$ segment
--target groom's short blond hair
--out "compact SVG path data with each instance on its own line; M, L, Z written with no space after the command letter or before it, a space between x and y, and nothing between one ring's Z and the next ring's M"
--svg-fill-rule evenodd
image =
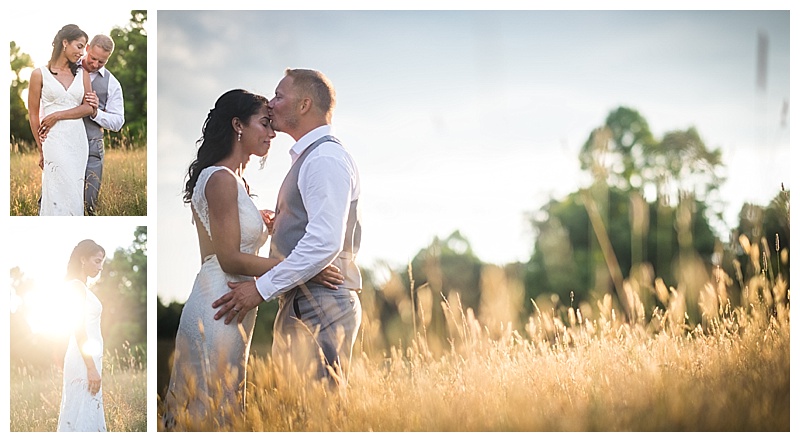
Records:
M287 68L285 72L286 76L292 78L293 82L293 87L302 95L308 95L312 100L314 106L325 116L330 119L336 103L335 92L331 82L325 75L318 71L309 69L295 69Z
M113 40L109 37L103 34L99 34L94 36L89 44L91 46L96 46L110 53L114 50L115 46Z

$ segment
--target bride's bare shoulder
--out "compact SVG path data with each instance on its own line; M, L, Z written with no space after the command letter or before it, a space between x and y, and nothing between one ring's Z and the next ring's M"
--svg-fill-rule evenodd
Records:
M73 295L81 296L85 296L86 287L80 280L74 279L67 283L68 288Z
M205 193L207 199L212 199L216 196L226 198L236 195L238 183L236 177L227 169L221 168L211 172L206 184Z

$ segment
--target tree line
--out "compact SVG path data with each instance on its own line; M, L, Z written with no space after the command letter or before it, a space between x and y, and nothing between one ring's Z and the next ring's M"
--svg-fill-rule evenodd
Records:
M776 278L778 271L789 285L789 191L780 187L769 205L743 204L737 226L729 232L718 232L723 205L718 191L725 178L721 150L708 148L695 127L668 132L659 138L651 133L646 119L633 108L620 107L611 111L603 124L590 133L580 152L581 168L594 178L591 185L544 204L528 219L536 237L529 261L497 266L484 263L473 253L469 240L457 231L444 238L437 238L417 253L407 267L392 270L390 280L377 284L372 269L364 269L362 349L377 354L400 343L407 344L423 332L431 343L436 335L444 349L453 331L448 329L447 315L471 313L499 334L509 327L522 331L528 317L535 314L555 315L564 306L579 309L589 318L601 308L613 308L625 321L647 323L654 311L666 305L659 287L675 288L696 301L708 282L718 280L729 290L731 303L741 305L744 290L756 290L747 284L747 278L763 274ZM165 305L158 301L158 339L168 341L174 338L182 306L179 302ZM259 306L254 342L269 347L276 302ZM695 303L687 303L686 324L702 324L703 316ZM633 287L642 300L633 304L625 293ZM753 265L753 253L761 264Z

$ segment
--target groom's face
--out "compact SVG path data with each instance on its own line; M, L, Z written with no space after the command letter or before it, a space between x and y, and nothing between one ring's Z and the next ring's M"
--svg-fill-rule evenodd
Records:
M105 65L110 55L110 52L105 50L98 46L89 45L85 56L82 62L82 64L88 72L93 72L97 71Z
M293 86L293 79L289 77L284 77L278 85L275 92L275 97L269 101L268 108L269 116L272 122L272 126L275 131L285 132L289 132L298 126L298 119L297 104L299 100Z

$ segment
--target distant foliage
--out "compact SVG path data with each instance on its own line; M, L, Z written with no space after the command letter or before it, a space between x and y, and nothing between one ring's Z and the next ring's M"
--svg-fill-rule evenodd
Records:
M117 146L127 138L134 140L133 145L146 145L147 123L147 36L144 26L147 20L147 10L132 10L129 25L123 28L116 27L110 31L110 36L115 44L115 49L106 66L115 76L119 80L123 90L126 122L122 133L108 133L111 146ZM130 145L128 142L122 145Z
M94 291L102 301L104 308L103 314L108 318L113 318L113 321L103 321L103 333L107 351L122 350L126 345L142 346L146 349L147 332L147 226L140 226L133 232L131 246L113 251L107 250L107 261L101 278L94 287Z
M29 80L20 78L20 73L22 69L33 67L33 63L29 55L21 51L14 41L10 42L10 61L12 76L10 91L10 128L11 142L20 141L33 143L34 139L31 131L28 117L28 113L22 92L28 88Z

